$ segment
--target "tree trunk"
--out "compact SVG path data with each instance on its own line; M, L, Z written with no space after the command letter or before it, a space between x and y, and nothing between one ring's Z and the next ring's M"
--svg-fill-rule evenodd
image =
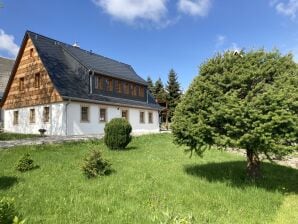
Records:
M247 149L247 172L248 176L254 180L255 180L261 177L260 168L260 161L258 155L251 149Z

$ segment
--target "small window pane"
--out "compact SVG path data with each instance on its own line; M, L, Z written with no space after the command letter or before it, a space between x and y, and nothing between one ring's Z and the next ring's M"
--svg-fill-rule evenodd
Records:
M148 115L148 121L149 123L153 123L153 116L152 112L149 112Z
M35 123L35 109L30 109L30 118L29 121L30 119L30 123Z
M81 108L81 121L88 122L89 120L89 107L83 106Z
M13 124L16 125L18 124L18 120L19 112L18 111L14 111L13 114Z
M36 73L35 76L35 80L34 84L35 88L39 88L40 86L40 73Z
M140 112L140 123L145 123L144 118L144 112Z
M128 111L126 110L122 110L122 118L124 118L128 120Z
M19 89L20 91L24 90L24 77L23 77L19 79Z
M49 113L49 107L44 107L43 116L43 121L45 122L49 122L49 116L50 118Z
M104 108L100 108L100 119L99 117L100 122L106 122L106 109Z

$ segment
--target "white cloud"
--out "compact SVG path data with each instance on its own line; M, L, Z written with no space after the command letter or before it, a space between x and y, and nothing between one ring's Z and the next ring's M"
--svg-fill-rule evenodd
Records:
M222 46L226 43L227 37L223 35L217 35L216 40L216 48L218 48Z
M276 4L275 7L278 13L282 14L286 16L288 16L292 19L295 19L298 14L298 0L290 0L286 3L278 1L275 1L274 4Z
M166 4L168 0L93 0L93 3L101 8L108 14L116 19L126 22L131 24L141 20L142 21L147 21L159 24L163 22L162 20L166 17L167 11ZM166 20L165 23L169 23Z
M12 35L6 34L4 30L0 29L0 51L6 52L5 53L9 56L11 56L15 58L17 55L19 50L19 46L14 42L14 36Z
M201 17L207 16L211 7L211 0L179 0L178 5L178 7L179 11L183 12L183 13L192 15L193 16L203 16Z

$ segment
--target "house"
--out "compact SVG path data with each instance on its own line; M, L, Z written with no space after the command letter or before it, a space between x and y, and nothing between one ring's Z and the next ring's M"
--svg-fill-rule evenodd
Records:
M0 103L2 100L2 98L9 78L15 61L12 59L11 59L0 57ZM3 121L3 112L4 111L0 110L0 122L2 125Z
M46 135L69 135L102 134L106 123L113 118L126 118L132 126L134 132L159 132L159 113L160 107L147 89L147 84L134 70L131 66L96 54L68 44L41 35L27 30L22 43L0 106L4 109L4 130L8 132L25 133L38 133L38 129L46 129Z

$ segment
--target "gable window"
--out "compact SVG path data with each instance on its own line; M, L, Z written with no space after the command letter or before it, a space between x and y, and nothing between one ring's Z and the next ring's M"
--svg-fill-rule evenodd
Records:
M30 109L30 116L29 117L30 123L35 123L35 109Z
M97 76L95 76L95 80L94 81L95 85L95 89L98 89L99 87L99 77Z
M35 75L35 79L34 84L35 88L39 88L40 86L40 73L36 73Z
M50 115L49 112L49 107L44 107L43 110L43 122L46 122L44 123L49 122Z
M121 93L122 92L121 85L121 81L117 80L115 80L115 89L117 93Z
M107 121L106 116L106 109L104 108L100 108L99 121L102 122L106 122Z
M145 113L141 111L140 114L140 123L145 123L145 118L144 120L145 115L144 117Z
M19 80L19 90L22 91L24 90L24 77L21 77Z
M107 91L113 91L113 80L111 79L106 79L106 87Z
M30 57L33 57L34 51L34 49L32 47L30 50Z
M123 92L128 95L129 93L129 84L125 82L123 88L124 86L124 91Z
M128 119L128 110L122 110L121 117L126 119L127 121Z
M87 106L81 106L81 122L89 122L89 107Z
M102 90L104 89L104 81L102 77L98 77L99 85L99 89Z
M144 97L144 87L140 86L139 89L139 95L140 97Z
M137 96L137 86L133 84L131 84L131 90L132 96Z
M17 125L19 123L18 120L19 122L18 116L19 118L19 111L13 111L13 125Z
M148 123L153 123L153 114L154 113L150 112L148 114Z

